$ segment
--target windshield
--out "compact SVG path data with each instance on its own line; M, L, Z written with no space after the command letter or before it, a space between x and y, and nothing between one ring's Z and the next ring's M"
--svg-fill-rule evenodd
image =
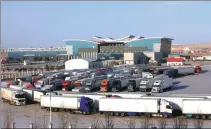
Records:
M17 94L16 93L15 98L25 98L25 95L23 94Z
M153 85L153 87L160 87L160 85Z

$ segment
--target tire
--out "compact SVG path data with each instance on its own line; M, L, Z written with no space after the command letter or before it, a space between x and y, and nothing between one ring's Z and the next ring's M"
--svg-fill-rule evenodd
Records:
M208 119L211 120L211 115L210 116L209 114Z
M111 115L109 116L114 116L114 113L112 112L108 113Z
M202 115L201 118L204 120L207 118L206 115Z
M195 116L196 119L200 119L200 116L198 115Z
M121 115L120 116L124 117L125 115L125 113L123 112L119 114Z
M117 112L116 111L115 116L119 116L119 113Z

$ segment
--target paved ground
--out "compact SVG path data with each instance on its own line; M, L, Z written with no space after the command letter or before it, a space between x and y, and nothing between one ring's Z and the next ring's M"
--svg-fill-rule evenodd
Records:
M173 90L163 93L164 94L175 93L188 94L192 93L203 94L210 94L211 92L210 83L211 85L211 67L207 65L207 67L203 69L207 70L207 71L197 75L192 75L175 79L175 86L171 89ZM35 115L37 118L37 123L39 123L42 125L45 123L49 122L49 112L41 110L38 104L29 105L25 106L10 106L6 104L2 103L1 106L2 111L0 115L2 124L3 124L3 113L5 109L11 109L13 116L14 114L14 119L16 123L16 127L28 127L28 123L36 121L35 120ZM58 127L58 126L61 122L62 117L65 115L65 116L69 115L69 119L68 123L76 124L77 122L78 127L87 127L92 122L95 117L97 117L103 122L105 121L104 116L100 115L85 116L83 115L70 115L67 113L52 113L52 118L54 125L54 127ZM124 127L128 127L127 124L126 120L130 118L131 117L123 117L125 118L117 117L112 117L115 122L115 127L123 128ZM136 128L141 127L141 120L140 118L134 117L134 118L136 122ZM205 121L204 126L204 127L208 127L207 128L211 126L211 122L209 121ZM169 118L168 122L168 126L167 127L171 128L173 120ZM193 127L193 122L189 121L189 128ZM155 124L158 119L153 119ZM44 116L46 116L46 118L44 121Z

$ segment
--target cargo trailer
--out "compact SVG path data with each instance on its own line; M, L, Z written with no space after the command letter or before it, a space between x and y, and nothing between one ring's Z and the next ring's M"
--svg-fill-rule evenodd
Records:
M54 112L56 112L60 110L67 111L73 113L77 113L88 114L92 113L93 109L93 100L87 97L74 97L64 96L56 95L58 96L43 95L45 96L41 96L41 103L40 101L41 108L45 108L48 112L50 109Z
M160 99L151 99L133 98L100 98L99 101L99 109L100 113L108 113L113 116L113 115L117 116L136 115L141 115L154 116L167 117L171 117L172 111L173 110L171 105L168 101Z

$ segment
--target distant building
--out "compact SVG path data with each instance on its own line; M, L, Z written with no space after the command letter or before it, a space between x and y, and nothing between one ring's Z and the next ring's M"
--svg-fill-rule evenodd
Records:
M171 58L167 58L167 66L174 66L183 65L184 63L184 58L180 57L175 57Z
M147 52L160 52L163 57L167 57L168 55L171 51L171 47L172 41L174 39L162 37L152 37L148 38L140 37L136 37L132 35L128 36L123 38L118 39L110 38L103 38L98 36L94 36L95 40L84 40L72 39L62 40L65 42L66 46L67 54L78 55L80 59L81 58L110 59L108 58L114 59L112 58L119 59L123 59L123 57L124 53L128 53Z

